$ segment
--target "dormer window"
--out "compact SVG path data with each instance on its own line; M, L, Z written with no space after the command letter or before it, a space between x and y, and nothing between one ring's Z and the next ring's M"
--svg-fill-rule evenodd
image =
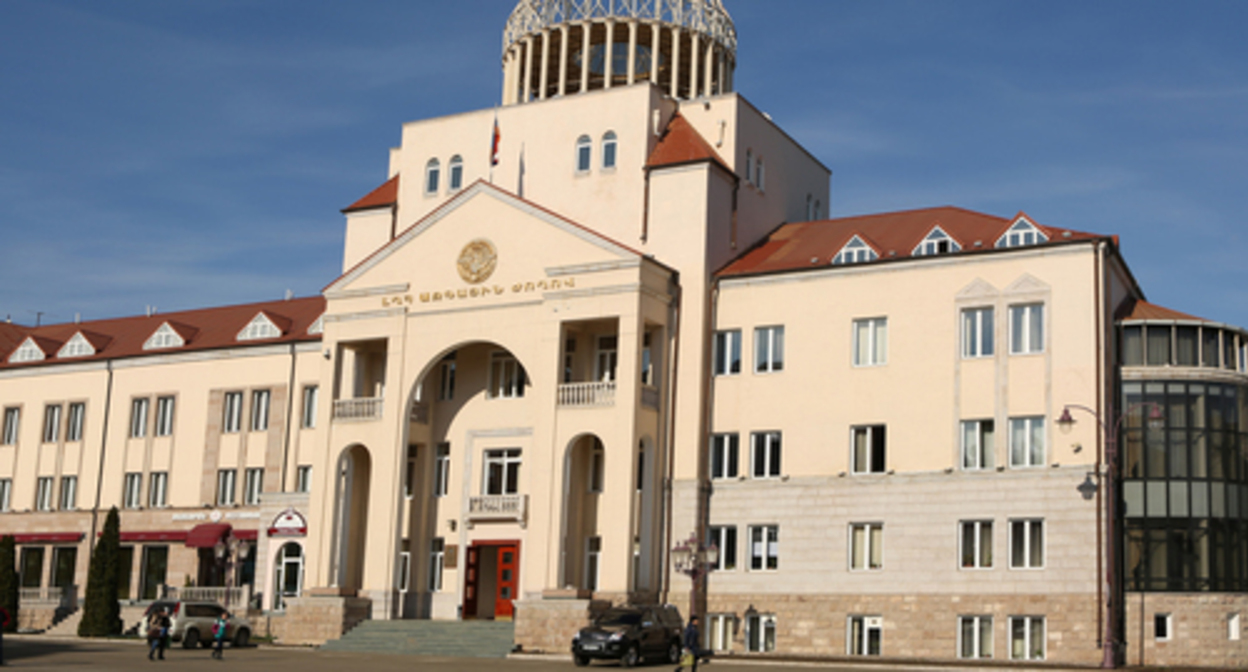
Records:
M92 356L96 354L95 347L85 338L81 332L77 332L58 352L56 357L61 358L68 358Z
M448 189L452 192L457 191L462 188L463 178L463 161L461 155L455 155L450 160L448 167Z
M943 254L960 251L961 246L938 226L933 229L915 249L911 254L915 256L926 256Z
M257 314L245 328L237 334L236 339L240 341L256 340L276 338L282 335L281 330L262 312Z
M319 334L323 334L324 324L324 315L320 315L308 328L306 332L310 335Z
M436 194L439 188L440 172L440 162L435 158L429 160L426 166L426 185L425 192L427 195Z
M878 256L876 252L862 240L859 236L855 235L840 251L832 260L832 264L836 265L851 264L867 262L877 260Z
M1048 237L1033 224L1024 218L1019 218L996 242L994 247L1001 248L1028 246L1034 245L1048 241Z
M143 345L143 350L154 350L181 347L185 345L185 340L168 323L164 323Z
M38 361L42 361L46 358L46 354L35 342L32 338L27 338L18 349L13 352L8 359L9 363L20 363Z

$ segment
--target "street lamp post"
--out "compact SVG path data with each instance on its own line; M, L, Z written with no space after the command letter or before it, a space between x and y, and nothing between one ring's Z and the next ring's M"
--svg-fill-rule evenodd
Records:
M672 548L671 555L674 568L679 572L690 577L691 581L690 606L690 616L697 614L699 602L698 598L701 579L718 565L720 551L715 543L705 544L700 542L695 531L687 540L679 542Z
M231 585L237 581L237 566L240 562L245 561L251 549L249 544L231 534L227 538L218 540L214 546L215 557L222 567L223 581L226 591L225 599L228 607L230 589L237 586Z
M1072 409L1088 413L1097 421L1105 436L1104 473L1098 468L1097 476L1105 483L1105 526L1104 551L1106 560L1105 579L1107 587L1106 610L1104 618L1104 633L1101 644L1103 653L1102 668L1112 669L1117 667L1117 617L1119 609L1117 584L1119 578L1116 569L1116 482L1119 435L1123 421L1135 410L1146 406L1150 408L1149 423L1161 421L1162 417L1161 407L1153 402L1139 402L1131 405L1110 424L1095 409L1077 404L1066 404L1057 422L1064 432L1069 430L1076 422L1071 413ZM1088 493L1087 480L1078 487L1081 493Z

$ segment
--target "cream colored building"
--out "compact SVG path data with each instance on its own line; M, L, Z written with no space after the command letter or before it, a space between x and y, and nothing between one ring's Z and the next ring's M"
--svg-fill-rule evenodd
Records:
M739 655L1029 660L1095 665L1111 639L1122 662L1243 665L1248 550L1248 440L1242 426L1248 389L1248 333L1147 305L1113 238L949 207L827 220L829 170L733 89L736 31L720 2L568 3L523 1L505 26L501 107L405 124L382 185L346 209L343 274L313 298L41 328L0 325L0 404L6 413L0 462L0 533L17 532L27 596L52 601L85 579L89 544L110 505L123 509L123 542L132 550L130 600L175 593L251 601L285 642L331 640L363 619L516 619L516 643L529 650L566 651L572 632L603 604L669 602L704 613L708 647ZM689 579L672 568L671 548L692 535L720 552L691 605ZM1107 521L1105 467L1122 413L1130 411L1114 483L1122 514ZM1164 427L1139 415L1155 406L1167 409ZM1069 406L1077 423L1056 423Z

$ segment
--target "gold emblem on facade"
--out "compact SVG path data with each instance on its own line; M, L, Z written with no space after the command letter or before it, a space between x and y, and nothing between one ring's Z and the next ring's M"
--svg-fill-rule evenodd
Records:
M497 252L492 243L485 239L475 239L468 243L462 250L457 262L458 272L465 281L471 284L478 284L489 278L495 269L497 262Z

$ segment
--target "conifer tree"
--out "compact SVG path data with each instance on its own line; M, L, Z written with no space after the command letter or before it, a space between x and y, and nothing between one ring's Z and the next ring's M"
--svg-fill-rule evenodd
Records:
M102 534L97 544L90 564L83 617L79 623L78 636L101 637L120 635L122 627L118 597L119 586L120 526L118 510L114 506L108 513Z
M16 561L15 540L13 536L5 536L0 539L0 605L10 616L9 623L3 630L7 632L15 632L17 628L19 601L18 579L16 569Z

